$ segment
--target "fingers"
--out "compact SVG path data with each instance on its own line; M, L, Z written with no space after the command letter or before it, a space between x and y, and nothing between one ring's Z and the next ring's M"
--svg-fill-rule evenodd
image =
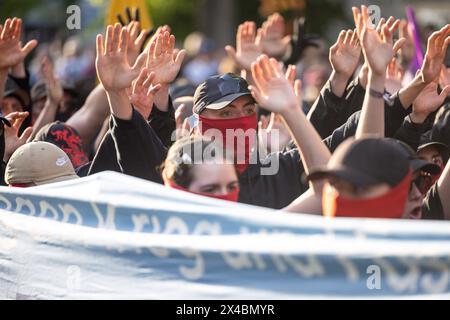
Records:
M183 117L182 117L184 113L186 107L185 104L182 104L178 106L178 107L175 111L175 118L176 128L179 129L182 127L183 123Z
M96 38L96 51L97 57L100 57L106 54L105 49L103 43L103 36L102 34L98 34Z
M293 87L296 77L296 66L294 65L289 65L286 72L285 77L291 84Z
M106 48L105 55L110 54L112 53L113 49L112 42L113 40L114 28L112 25L108 25L107 27L106 34L105 46Z
M395 54L402 46L403 46L406 41L406 38L402 38L398 40L397 40L393 47L393 50Z
M119 43L118 46L119 52L124 53L122 54L127 54L128 46L129 34L127 29L125 28L127 27L122 27L120 33Z
M337 43L338 45L343 43L345 39L346 35L346 31L344 30L342 30L339 34L336 44Z
M134 83L133 89L133 93L137 93L142 86L143 86L146 79L147 79L148 73L148 69L143 67L138 77Z
M356 29L359 37L361 36L362 28L360 28L359 22L360 12L358 8L356 7L352 7L353 16Z
M156 84L158 85L152 85L149 89L147 93L147 96L154 96L161 88L162 87L161 84Z
M249 89L253 97L258 103L259 104L263 105L264 104L263 101L265 100L262 93L259 88L258 88L255 86L249 86Z
M294 90L295 94L300 101L301 101L302 97L301 99L302 84L301 80L297 79L294 84Z
M133 72L139 71L143 67L147 60L147 54L144 52L142 52L138 57L133 67L132 68Z

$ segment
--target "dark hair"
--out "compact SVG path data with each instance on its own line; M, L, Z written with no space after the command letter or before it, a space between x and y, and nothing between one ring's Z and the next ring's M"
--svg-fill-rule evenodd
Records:
M169 180L180 187L187 188L189 187L193 179L192 170L195 165L205 162L225 163L227 159L223 151L222 145L212 140L198 136L189 137L183 138L175 142L169 150L166 158L164 162L160 167L161 172L164 178Z

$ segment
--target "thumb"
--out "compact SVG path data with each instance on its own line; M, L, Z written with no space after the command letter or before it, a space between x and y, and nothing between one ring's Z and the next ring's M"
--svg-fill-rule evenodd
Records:
M450 85L447 85L441 92L439 96L439 97L443 102L446 99L450 92Z
M406 40L405 38L399 38L401 39L397 40L393 47L393 50L395 54L401 47L402 47Z
M236 51L234 47L227 45L225 48L226 51L229 56L230 57L234 60L238 60L236 58Z
M183 49L179 51L175 59L175 63L178 65L181 65L184 60L184 59L186 55L186 51L187 50Z
M132 66L132 71L135 72L140 72L140 71L144 65L145 61L146 63L147 54L144 52L142 52L138 57L133 67Z
M32 127L27 127L22 134L19 139L19 141L20 145L21 145L25 144L30 136L31 136L33 129Z
M185 104L181 104L176 110L175 112L175 116L176 128L180 128L182 126L183 122L182 116L184 112L185 106Z
M38 41L36 40L31 40L22 48L22 52L26 55L27 55L38 45Z
M291 42L292 37L290 35L286 35L288 36L285 36L282 40L283 45L286 46Z

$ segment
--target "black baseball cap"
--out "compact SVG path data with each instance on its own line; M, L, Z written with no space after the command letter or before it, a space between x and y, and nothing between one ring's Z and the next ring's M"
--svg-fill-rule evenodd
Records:
M418 157L417 153L407 144L401 141L391 138L387 138L386 140L391 143L395 143L402 147L406 153L410 162L411 169L415 172L419 170L433 175L439 174L441 172L440 167L436 165Z
M193 114L200 114L206 109L219 110L225 107L238 98L247 95L251 96L251 93L248 88L248 84L245 79L231 73L226 73L226 74L214 76L209 78L198 86L194 95L194 99Z
M336 149L327 165L314 169L307 177L308 180L319 180L334 177L347 181L357 187L365 187L378 184L386 183L393 187L398 185L407 175L410 169L410 162L407 154L399 144L390 142L388 139L372 138L357 139L350 138L345 141Z
M434 140L433 139L431 135L431 131L429 131L424 134L421 137L418 148L417 149L417 153L431 146L432 146L438 149L438 151L441 155L444 161L445 164L450 157L450 149L448 145L438 141Z

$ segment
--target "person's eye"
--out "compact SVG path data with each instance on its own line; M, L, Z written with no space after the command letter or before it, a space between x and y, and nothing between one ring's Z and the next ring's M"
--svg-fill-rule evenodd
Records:
M221 117L228 118L228 117L232 117L233 115L231 111L224 111L221 113Z
M228 186L228 190L229 192L233 192L239 188L238 182L235 182L229 185Z

